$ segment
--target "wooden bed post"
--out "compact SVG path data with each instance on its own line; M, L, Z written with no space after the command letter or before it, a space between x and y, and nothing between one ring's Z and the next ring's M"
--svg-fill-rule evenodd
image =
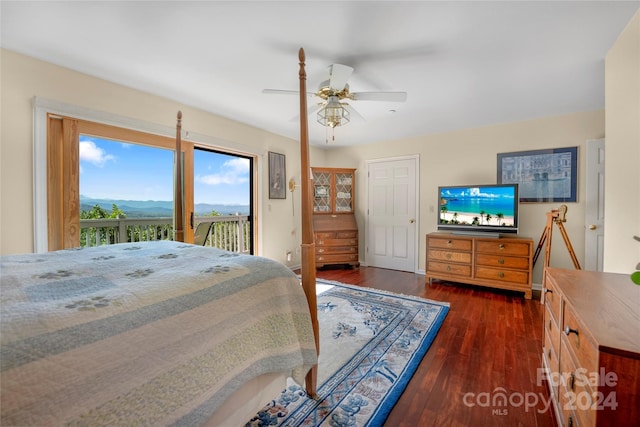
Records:
M305 55L304 49L300 47L299 54L300 106L300 139L301 173L302 236L301 253L301 271L302 285L308 302L317 351L320 352L319 341L319 326L317 316L316 280L315 247L312 216L312 188L309 158L308 126L307 120ZM306 391L309 396L316 398L317 372L317 364L306 375Z
M177 114L176 137L176 152L175 159L176 159L174 199L174 241L184 242L183 217L182 179L181 129L181 124L182 114L179 110Z

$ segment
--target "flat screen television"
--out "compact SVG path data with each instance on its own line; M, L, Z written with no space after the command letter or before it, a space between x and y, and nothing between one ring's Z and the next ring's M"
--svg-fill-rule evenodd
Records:
M519 207L518 184L493 184L495 185L439 186L438 191L439 198L438 207L438 230L448 231L453 233L466 234L481 234L498 238L501 233L518 233L518 215Z

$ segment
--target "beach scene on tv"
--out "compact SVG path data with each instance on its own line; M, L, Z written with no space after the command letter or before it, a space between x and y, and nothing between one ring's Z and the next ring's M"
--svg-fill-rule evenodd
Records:
M514 217L517 204L514 200L514 187L448 187L441 189L440 200L440 223L445 224L489 226L501 226L510 227L514 226Z

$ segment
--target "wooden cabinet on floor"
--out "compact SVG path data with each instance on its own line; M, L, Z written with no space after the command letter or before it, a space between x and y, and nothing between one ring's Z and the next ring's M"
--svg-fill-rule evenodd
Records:
M518 237L505 237L495 238L458 235L436 232L427 235L426 248L426 282L436 279L523 292L526 299L531 299L532 293L532 268L533 242L530 238Z
M547 268L543 299L545 308L543 326L543 366L557 420L560 426L640 426L640 313L640 287L632 283L629 275L554 268Z
M359 266L358 239L358 229L354 214L355 198L355 169L333 168L312 168L313 183L314 187L313 222L315 241L315 253L316 267L322 267L326 265L339 264Z

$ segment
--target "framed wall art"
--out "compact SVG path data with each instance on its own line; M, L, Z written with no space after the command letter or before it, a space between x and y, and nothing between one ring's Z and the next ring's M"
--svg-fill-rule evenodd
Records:
M505 153L498 153L497 158L497 180L498 184L517 183L519 188L519 201L524 202L577 202L577 161L578 147L561 148Z
M285 156L286 155L272 152L268 152L269 170L269 199L286 199L286 171Z

